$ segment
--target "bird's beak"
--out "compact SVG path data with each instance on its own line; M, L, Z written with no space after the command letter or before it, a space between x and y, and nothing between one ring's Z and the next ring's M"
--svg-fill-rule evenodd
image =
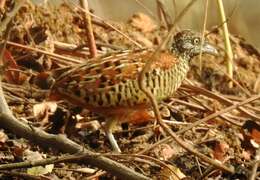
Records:
M202 53L210 54L216 56L218 56L218 52L216 48L208 43L206 42L203 46L201 50L202 50Z

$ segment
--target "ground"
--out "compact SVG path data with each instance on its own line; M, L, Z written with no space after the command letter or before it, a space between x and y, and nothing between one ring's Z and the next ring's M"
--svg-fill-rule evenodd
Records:
M260 128L258 123L260 119L260 102L259 97L251 101L249 99L260 94L260 55L256 49L241 38L231 35L231 43L234 56L234 77L230 78L227 74L224 40L220 29L207 30L207 39L219 49L219 57L203 56L201 60L197 58L192 61L191 69L181 88L170 98L160 104L160 111L164 120L181 138L195 149L205 155L235 168L236 174L230 174L214 168L210 170L209 165L182 148L159 127L152 122L141 124L126 124L118 125L115 132L116 138L124 154L129 154L128 158L120 159L122 163L154 179L167 179L171 176L176 179L169 168L181 177L189 177L195 179L206 177L214 179L246 179L253 173L252 169L257 153L259 156ZM14 23L10 30L9 41L14 42L71 58L76 59L76 62L57 58L38 51L19 47L8 43L3 59L10 66L12 71L3 71L3 87L8 104L13 113L19 120L27 122L32 126L39 127L47 132L55 134L61 133L91 150L100 153L111 153L111 147L104 134L101 118L87 110L82 110L64 101L60 102L48 102L49 81L46 76L38 76L45 73L48 75L59 67L72 66L89 60L89 53L86 40L86 27L83 22L83 13L65 4L59 8L39 7L31 5L24 5L13 19ZM94 33L99 55L130 49L138 49L137 44L146 48L157 47L167 34L167 28L156 23L145 14L137 13L126 23L106 21L102 21L96 18L92 19ZM60 153L52 149L47 150L6 130L0 129L0 164L19 162L59 156ZM35 176L41 176L46 178L79 179L86 177L99 179L110 179L112 174L98 171L93 166L87 169L86 165L74 163L59 163L38 169L32 168L15 170ZM0 171L1 178L6 178L25 177ZM129 157L139 154L147 155L133 163ZM202 119L206 120L190 129L195 122ZM224 110L237 103L238 107L226 111ZM242 106L238 104L248 100L250 101ZM2 21L6 18L3 11ZM233 87L228 86L233 81ZM154 160L147 157L152 157L157 160Z

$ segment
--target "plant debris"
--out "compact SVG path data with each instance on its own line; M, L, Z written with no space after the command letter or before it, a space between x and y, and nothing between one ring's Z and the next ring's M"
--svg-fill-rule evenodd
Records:
M219 48L219 57L206 56L202 57L201 64L198 58L192 61L191 70L181 88L171 97L159 105L164 120L182 139L200 152L218 161L234 167L236 173L232 175L213 168L208 164L180 148L180 146L165 134L160 127L152 122L144 122L140 124L123 124L117 127L115 134L124 154L128 154L120 162L154 179L166 179L171 176L175 179L184 178L198 179L203 176L215 179L231 179L235 177L239 179L247 179L255 162L260 143L260 102L259 98L244 104L249 98L260 94L260 59L259 52L251 45L241 38L232 36L232 46L234 53L234 87L230 88L228 84L231 80L226 73L226 66L223 39L220 32L216 30L208 35L209 42ZM3 78L3 87L8 105L16 117L25 123L42 128L51 133L63 133L71 139L98 153L106 153L116 160L120 158L112 155L110 145L105 136L101 117L89 111L74 107L67 101L48 102L48 94L53 82L50 76L61 69L82 63L89 60L89 53L85 40L85 29L82 13L78 8L73 8L69 5L63 4L58 7L40 6L25 3L13 20L14 24L10 30L9 42L3 56L4 69ZM127 23L107 21L102 21L96 17L92 18L93 29L97 44L99 56L124 49L137 49L135 42L146 48L156 47L161 42L167 33L166 29L159 26L147 15L142 13L136 13ZM87 176L97 179L104 177L108 179L112 177L110 173L75 163L59 163L30 169L22 168L15 172L28 173L29 175L45 177L49 179L53 178L80 179ZM34 154L44 159L43 150L34 144L0 129L0 164L19 162ZM199 120L209 117L239 103L243 104L214 116L190 129L185 130ZM1 20L4 20L6 11L11 11L13 5L6 2L6 8L1 7ZM47 153L49 157L55 157L61 155L57 151L50 149ZM16 174L8 174L0 172L0 178L16 177ZM23 48L16 44L23 44Z

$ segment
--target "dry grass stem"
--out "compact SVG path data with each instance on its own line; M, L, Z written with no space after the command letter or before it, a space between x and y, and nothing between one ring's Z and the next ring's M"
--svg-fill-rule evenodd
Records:
M223 27L224 38L224 42L226 50L225 53L226 53L227 61L227 67L229 76L233 79L233 53L229 37L229 33L226 20L225 12L223 2L222 0L217 0L218 4L219 11L220 17L222 22L224 22L222 27ZM229 84L229 87L232 88L233 86L232 80Z
M207 0L205 1L204 12L205 10L204 15L202 30L201 37L201 38L200 48L201 50L204 43L205 39L204 35L206 30L207 21L208 13L208 7L209 1ZM201 74L202 71L202 51L200 51L199 58L200 65L199 68Z

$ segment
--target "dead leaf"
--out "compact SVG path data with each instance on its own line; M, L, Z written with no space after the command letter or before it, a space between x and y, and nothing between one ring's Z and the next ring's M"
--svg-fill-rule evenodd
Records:
M150 32L156 29L157 27L157 26L153 20L147 15L142 13L138 13L134 14L130 20L130 24L134 27L138 29L144 33Z
M44 166L37 166L30 168L27 169L27 173L31 175L37 175L35 176L43 175L49 173L51 173L54 167L53 163L48 165ZM31 161L32 163L37 160L41 160L45 158L42 158L46 156L45 154L42 154L37 151L32 151L27 149L27 150L24 151L24 157L23 159L27 161Z
M165 161L170 159L175 153L176 155L176 152L170 145L166 144L161 144L161 145L154 149L154 151L157 156L160 160L165 160Z
M171 165L168 164L168 167L163 167L160 172L160 178L158 179L167 180L178 180L182 179L186 177L184 173L182 173L180 169L175 166Z
M250 159L251 161L251 157L252 153L248 151L243 150L242 155L242 156L244 159L249 161Z
M77 171L80 172L88 174L92 174L96 172L96 170L91 168L83 167L85 168L78 168Z
M92 131L96 131L101 128L101 126L99 122L95 120L96 121L82 122L77 122L75 127L78 129L88 129Z
M146 37L142 34L138 32L135 32L131 33L131 34L135 40L144 46L148 48L154 47L153 46L153 42L151 41Z
M0 130L0 145L5 143L8 138L8 137L4 132L3 130Z
M51 102L51 101L49 102L45 102L38 104L34 105L33 108L33 113L36 118L40 121L41 121L41 125L43 126L48 122L49 116L53 114L56 111L57 107L57 103L55 102Z
M19 71L15 71L19 69L18 65L17 64L10 51L9 51L5 49L3 55L3 62L4 67L6 67L5 71L4 69L4 76L7 82L14 84L20 84L24 81L20 81L20 75ZM13 70L9 70L10 67Z
M29 161L42 160L43 158L43 154L42 154L37 151L32 151L28 149L25 150L23 155L24 155L23 159Z
M216 142L214 147L214 151L213 154L214 158L220 161L223 161L225 158L226 153L229 147L229 146L226 142L222 141L223 142Z
M52 172L53 168L54 168L54 164L50 164L43 167L44 166L38 166L30 168L27 169L27 174L38 176L40 175L44 175Z

